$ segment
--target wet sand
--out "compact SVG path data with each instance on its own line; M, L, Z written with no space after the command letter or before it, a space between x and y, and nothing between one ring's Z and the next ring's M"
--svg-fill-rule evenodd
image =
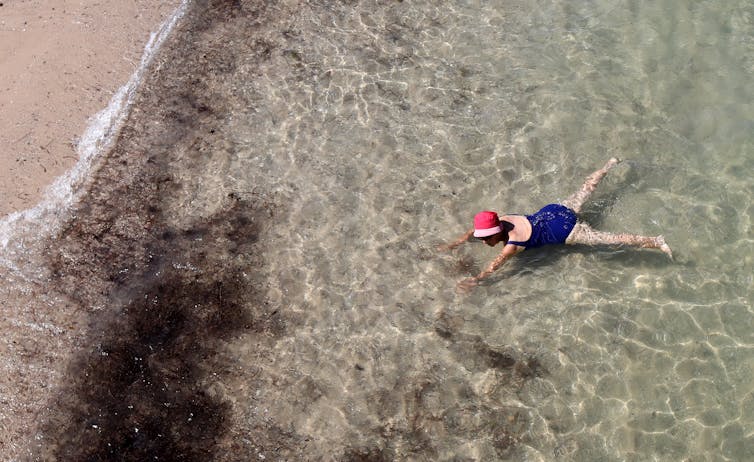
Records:
M79 1L69 0L0 0L0 135L0 216L34 206L52 181L74 165L78 158L76 151L77 138L82 134L90 117L106 107L112 95L126 82L137 66L150 33L180 4L180 0Z
M93 115L106 107L113 94L126 83L137 67L150 34L181 4L180 0L79 1L67 0L0 0L0 127L0 216L36 206L53 180L75 165L78 158L76 143ZM3 460L18 460L27 456L39 417L50 404L52 391L68 380L64 370L72 352L78 347L87 328L87 314L75 300L51 288L44 275L32 281L5 267L0 267L0 372L0 450Z

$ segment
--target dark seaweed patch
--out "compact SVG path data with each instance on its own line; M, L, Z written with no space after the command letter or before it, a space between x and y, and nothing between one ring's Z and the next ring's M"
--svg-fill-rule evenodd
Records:
M502 349L493 348L480 337L475 335L469 335L462 332L463 320L460 316L443 310L437 314L434 324L434 332L443 339L450 341L447 346L455 355L458 361L465 365L470 370L480 370L489 368L511 372L518 378L526 380L542 376L548 373L536 356L528 353L516 351L510 348Z
M211 216L182 221L181 228L172 226L168 215L179 206L175 197L183 188L175 180L174 171L188 167L180 162L199 164L211 156L232 155L223 149L218 149L198 135L222 124L230 104L213 90L219 71L234 72L233 57L200 41L196 24L221 24L226 17L254 16L251 7L264 9L264 2L214 1L192 6L187 29L177 31L174 45L165 50L164 67L146 82L113 150L102 160L91 180L87 197L50 247L51 285L90 312L90 327L79 352L67 369L67 383L43 415L32 459L76 461L215 460L250 460L266 447L283 454L301 443L295 435L270 423L250 427L240 410L233 407L224 387L241 381L248 385L255 379L247 369L238 367L225 346L240 337L254 344L264 344L286 332L286 320L281 311L265 302L261 289L265 281L257 270L265 266L262 249L255 247L276 206L250 194L228 196L224 207ZM189 59L205 55L205 65L198 66Z
M398 406L405 410L405 414L396 408L394 391L384 390L372 396L370 410L384 423L376 429L380 439L368 443L347 447L339 460L348 461L417 460L437 460L440 456L436 439L437 435L443 435L443 445L456 441L460 447L470 440L487 440L491 442L497 457L508 458L520 442L524 441L529 422L526 412L519 408L502 405L483 404L484 400L467 383L455 388L449 387L440 376L431 373L421 377L415 377L399 385L403 399Z
M148 244L155 261L142 276L131 276L116 292L129 294L127 304L110 308L111 314L95 320L88 344L92 345L68 368L72 384L58 400L59 411L44 426L45 441L50 442L37 458L60 460L185 460L208 460L213 457L230 425L231 409L223 397L208 392L208 387L228 369L217 360L217 347L237 334L276 336L284 331L284 321L277 310L269 309L257 294L253 281L238 277L242 269L223 249L232 238L236 247L251 253L260 220L253 204L236 201L223 212L197 227L207 239L197 240L194 233L179 233L173 230L155 231L156 239ZM85 248L99 239L89 234L68 237ZM196 270L171 267L173 261L189 262Z
M392 454L382 449L373 447L362 447L360 448L351 449L346 452L341 460L344 462L387 462L395 460L395 456Z
M480 342L476 344L478 351L486 361L488 367L498 369L507 369L517 364L516 361L510 353L497 351L488 347L485 343Z
M542 377L548 372L543 366L538 358L533 356L529 356L524 359L516 362L515 365L514 370L517 376L526 380L537 377Z
M193 7L202 14L193 21L193 30L198 33L203 33L217 27L221 27L226 22L231 21L239 17L254 19L262 15L269 2L265 1L255 0L196 0Z

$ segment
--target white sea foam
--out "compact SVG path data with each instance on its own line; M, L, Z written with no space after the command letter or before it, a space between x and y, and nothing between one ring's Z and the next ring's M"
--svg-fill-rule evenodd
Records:
M21 272L21 261L28 258L31 245L55 233L68 215L72 205L77 202L84 190L82 187L89 176L95 159L111 148L131 108L136 93L150 64L163 44L186 11L191 0L183 0L170 17L164 21L156 31L152 33L146 45L139 65L127 83L118 90L111 99L107 107L90 119L89 124L77 145L79 160L73 168L55 180L47 189L40 203L29 209L12 213L0 219L0 264L15 272Z

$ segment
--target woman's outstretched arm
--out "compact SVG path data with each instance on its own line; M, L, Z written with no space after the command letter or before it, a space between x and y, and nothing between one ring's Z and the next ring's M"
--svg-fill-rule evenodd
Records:
M486 269L480 272L477 276L464 279L458 282L458 289L465 292L478 284L480 280L487 277L492 274L514 255L524 250L526 248L520 246L509 244L510 245L505 245L500 254L490 263Z
M472 228L463 235L453 242L448 244L444 244L438 245L437 249L441 251L447 251L452 250L473 237L474 229Z

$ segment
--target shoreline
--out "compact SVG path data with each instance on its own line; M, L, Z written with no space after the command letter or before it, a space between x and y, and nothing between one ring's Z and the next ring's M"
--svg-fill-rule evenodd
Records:
M118 100L125 106L131 96L120 96L133 86L147 46L154 46L154 35L184 0L136 0L129 2L106 1L29 0L0 2L0 105L0 146L0 225L21 231L33 242L16 242L12 247L0 240L0 303L2 315L0 323L3 378L0 382L0 400L4 405L0 417L0 452L11 461L29 457L32 443L38 435L38 420L48 411L57 389L70 380L66 370L73 354L81 347L89 325L89 313L75 300L50 285L48 270L27 261L45 249L37 248L41 225L49 224L44 217L37 216L41 206L55 214L54 205L58 195L71 195L69 180L77 175L84 160L103 147L98 141L103 134L94 134ZM118 118L110 113L109 122Z
M0 146L4 146L0 154L0 217L31 208L40 202L48 188L56 179L74 167L79 159L77 144L93 117L107 106L111 98L128 80L137 68L151 33L181 4L181 0L88 1L82 2L46 0L32 0L25 2L4 2L0 9L0 90Z

